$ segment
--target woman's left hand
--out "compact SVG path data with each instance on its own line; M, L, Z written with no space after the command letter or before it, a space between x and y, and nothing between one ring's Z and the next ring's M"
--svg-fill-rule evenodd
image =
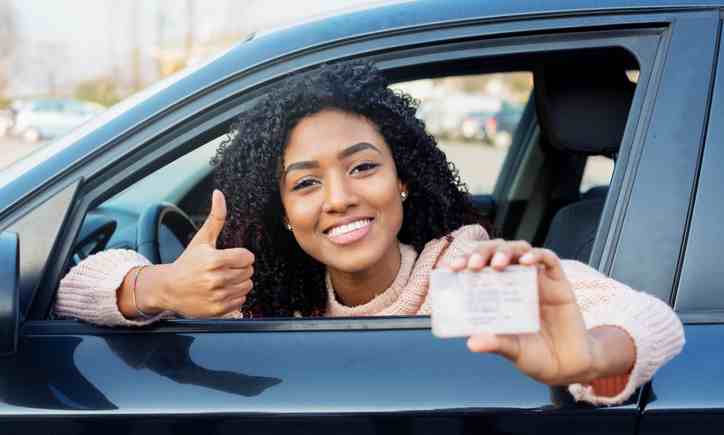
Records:
M595 339L587 330L569 282L561 266L561 261L555 253L547 249L533 248L526 241L506 241L498 239L479 243L470 255L455 259L448 266L454 271L470 270L478 271L488 266L501 271L511 264L534 266L538 268L537 278L539 294L541 328L537 334L477 334L468 339L468 348L474 352L490 352L499 354L513 362L522 372L536 380L549 385L564 385L574 383L587 383L599 377L601 372L597 366L601 359L599 345Z

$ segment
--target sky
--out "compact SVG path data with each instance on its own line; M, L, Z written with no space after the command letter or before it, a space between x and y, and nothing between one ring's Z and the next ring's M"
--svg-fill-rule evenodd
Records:
M137 38L143 56L149 60L159 45L182 47L188 24L187 3L191 3L193 12L194 40L203 43L227 33L243 34L253 30L261 30L336 10L366 6L380 1L362 0L311 0L295 1L273 0L27 0L9 0L14 9L18 29L19 45L11 71L13 75L11 89L16 95L44 93L53 83L60 88L68 88L78 81L114 72L125 73L130 65L130 54ZM149 80L154 80L152 66L146 65L143 69Z

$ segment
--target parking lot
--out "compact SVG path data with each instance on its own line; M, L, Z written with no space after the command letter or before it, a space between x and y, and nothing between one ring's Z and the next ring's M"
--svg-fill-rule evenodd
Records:
M8 166L12 163L26 156L43 145L42 143L34 144L26 143L16 138L4 136L0 138L0 170Z

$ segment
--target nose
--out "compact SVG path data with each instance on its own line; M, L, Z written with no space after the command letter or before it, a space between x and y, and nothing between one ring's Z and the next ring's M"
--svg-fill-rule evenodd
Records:
M344 213L350 207L358 204L358 198L345 176L341 174L328 177L324 185L324 195L323 212L328 213Z

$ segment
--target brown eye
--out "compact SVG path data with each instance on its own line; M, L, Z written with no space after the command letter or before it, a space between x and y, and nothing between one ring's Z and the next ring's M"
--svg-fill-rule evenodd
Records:
M362 172L366 172L370 171L379 166L379 164L375 163L366 162L358 165L354 167L350 173L353 174Z
M301 180L295 184L292 188L293 191L301 190L302 189L313 186L317 181L318 180L307 178Z

